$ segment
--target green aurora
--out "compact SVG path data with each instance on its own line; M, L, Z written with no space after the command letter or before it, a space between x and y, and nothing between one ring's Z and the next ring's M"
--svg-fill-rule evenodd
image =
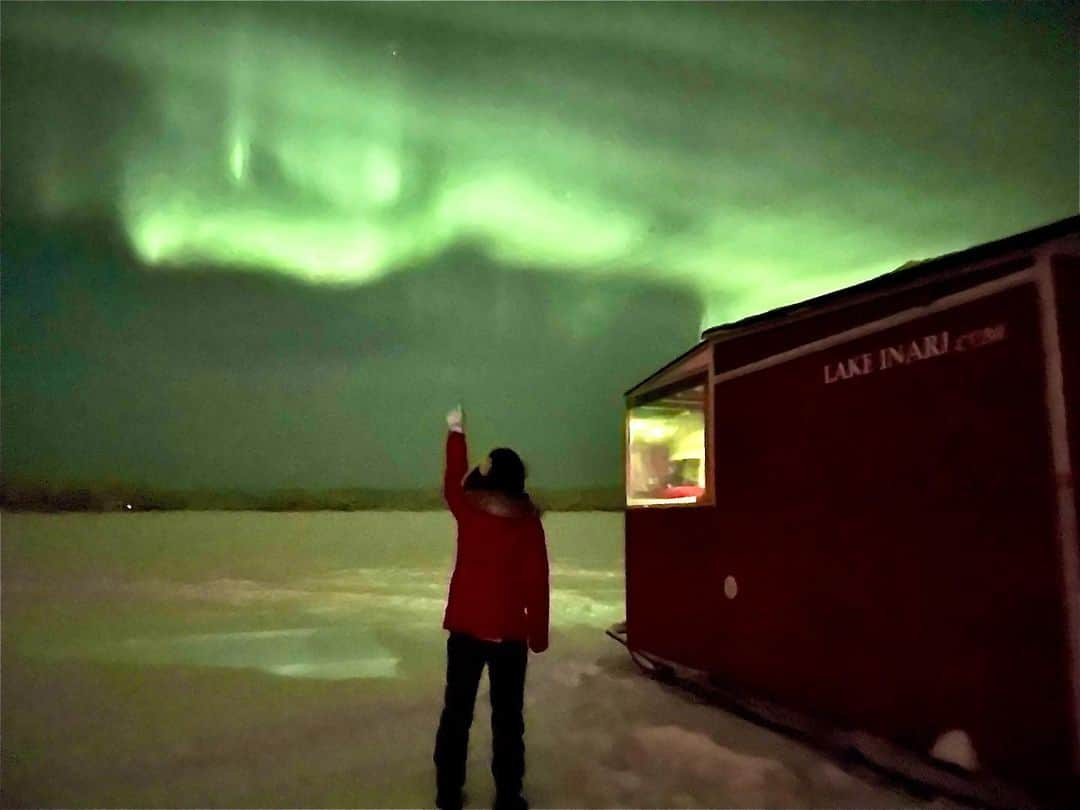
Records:
M5 475L134 479L164 485L422 486L437 478L441 410L461 396L472 413L478 441L518 445L545 487L619 481L620 392L691 344L702 328L855 283L913 259L936 255L1074 214L1078 206L1076 17L1065 5L943 4L32 4L3 5L3 439Z

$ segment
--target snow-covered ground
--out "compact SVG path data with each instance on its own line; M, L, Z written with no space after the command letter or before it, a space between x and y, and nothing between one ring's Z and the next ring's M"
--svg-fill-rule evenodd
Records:
M442 697L445 638L440 623L453 546L452 521L442 513L159 513L100 515L2 515L2 788L4 806L247 807L425 807L432 799L431 749ZM530 657L526 698L527 791L534 807L907 807L921 803L865 772L849 772L803 745L643 676L602 629L623 617L622 515L578 513L545 516L552 567L552 641L549 653ZM487 806L491 800L489 711L484 680L473 728L468 789L471 806Z

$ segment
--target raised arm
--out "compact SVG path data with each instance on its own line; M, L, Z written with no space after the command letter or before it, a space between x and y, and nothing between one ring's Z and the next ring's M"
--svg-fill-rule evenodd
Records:
M448 414L447 421L449 429L446 441L446 452L443 489L444 497L452 513L457 517L464 506L463 479L467 471L467 447L464 432L464 419L460 406Z

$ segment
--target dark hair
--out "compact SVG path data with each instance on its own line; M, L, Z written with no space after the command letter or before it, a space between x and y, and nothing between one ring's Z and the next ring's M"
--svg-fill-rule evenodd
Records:
M467 476L463 486L467 490L482 490L497 491L516 498L525 496L524 486L526 475L526 467L516 452L511 449L501 447L493 450L488 454L491 460L491 467L486 475L481 474L478 468L474 468Z

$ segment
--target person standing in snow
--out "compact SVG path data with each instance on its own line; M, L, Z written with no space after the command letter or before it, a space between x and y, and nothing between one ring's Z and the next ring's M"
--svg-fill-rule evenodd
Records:
M445 700L437 733L433 759L436 767L436 806L445 810L462 808L469 733L479 681L486 663L490 686L493 751L491 767L496 789L495 810L526 810L528 805L522 794L525 765L523 705L528 649L539 654L548 648L549 614L549 570L545 536L539 513L524 488L526 469L515 451L497 447L475 468L468 470L463 411L459 406L447 415L446 463L444 477L444 496L457 524L457 552L442 626L448 631Z

